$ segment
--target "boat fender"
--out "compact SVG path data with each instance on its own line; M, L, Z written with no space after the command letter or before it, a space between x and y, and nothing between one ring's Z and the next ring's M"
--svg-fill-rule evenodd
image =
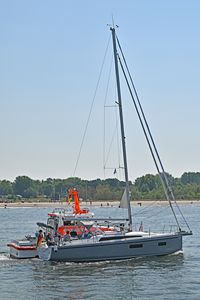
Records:
M53 247L54 252L57 252L58 250L58 249L57 245Z

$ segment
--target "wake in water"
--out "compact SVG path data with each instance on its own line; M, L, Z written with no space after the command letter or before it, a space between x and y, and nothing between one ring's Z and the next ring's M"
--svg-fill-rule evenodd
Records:
M179 255L183 255L183 250L180 250L176 252L169 255L173 256L176 255L174 256Z
M10 260L9 254L5 252L1 252L3 253L0 253L0 261L4 261L7 260L5 261Z

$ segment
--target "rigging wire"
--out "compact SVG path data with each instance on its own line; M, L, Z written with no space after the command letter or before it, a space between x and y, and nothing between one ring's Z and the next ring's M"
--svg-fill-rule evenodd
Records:
M120 170L121 166L120 159L120 155L119 136L119 126L118 121L119 123L118 116L118 108L116 104L110 105L106 104L108 96L109 84L110 84L112 68L113 66L113 59L112 57L109 71L108 78L105 95L104 106L104 129L103 148L103 163L104 175L104 179L106 176L105 171L109 169L114 171L113 174L116 174L115 170L118 169ZM106 127L107 129L106 122L106 109L108 108L115 109L115 127L111 136L111 140L107 151L106 150ZM116 138L117 148L117 152L118 158L117 156L118 163L118 167L114 166L113 167L109 167L107 166L109 158L110 158L111 148L113 145L115 141L115 136ZM120 172L119 173L119 177L121 177Z
M123 66L120 58L118 57L122 71L124 75L128 88L136 110L138 116L144 133L151 153L155 164L157 169L158 173L161 174L158 164L149 139L145 128L139 111L135 101L135 99L132 92L129 82L127 77ZM165 193L170 205L175 219L180 231L182 231L181 230L177 217L173 208L172 205L171 201L167 192L166 186L165 185L162 179L161 180ZM163 176L159 177L162 178L162 177Z
M162 206L158 209L156 213L155 212L155 208L154 206L157 201L154 201L152 204L148 205L146 205L146 207L142 209L138 212L133 214L133 216L137 216L141 214L142 215L147 211L149 213L153 211L152 215L148 215L148 218L150 218L154 217L159 214L160 214L160 212L166 209L170 208L169 202L167 206Z
M118 107L115 105L109 105L111 106L106 106L103 108L115 108L115 126L112 134L111 137L107 152L106 154L105 147L104 145L104 149L105 152L104 157L104 174L106 169L110 169L114 171L113 175L114 174L117 174L116 169L119 170L119 176L117 177L121 178L121 174L120 169L124 169L123 168L121 165L121 156L120 152L119 133L119 128L118 111ZM108 162L111 156L110 156L112 148L114 144L115 141L116 143L117 155L116 159L118 164L117 168L116 165L112 167L108 167ZM117 163L115 162L114 162L115 164Z
M158 217L162 214L160 213L166 212L170 210L171 210L171 208L169 204L165 207L161 207L158 211L154 212L154 214L150 215L148 215L144 218L143 216L143 221L146 220L149 222L149 221L153 219L154 221L156 216Z
M154 201L149 203L145 205L144 209L143 207L139 212L133 214L133 215L137 215L141 214L147 210L148 212L152 207L152 211L154 209L154 205L156 204L158 200L156 200Z
M139 99L137 91L134 84L129 70L118 38L117 37L117 42L127 71L129 76L129 78L137 100L137 103L136 103L135 99L132 92L127 76L120 58L118 53L118 59L127 84L138 116L149 147L151 153L157 170L161 180L165 193L166 196L168 200L176 221L180 231L181 231L177 217L172 206L171 200L173 200L188 228L190 230L189 226L178 205L174 196L172 189L170 185L165 171L156 146L153 138L148 124L143 110ZM157 160L158 160L159 163L162 171L161 173ZM140 111L140 113L137 104L139 105ZM142 113L142 118L141 116ZM146 125L146 130L145 128Z
M103 59L102 65L101 66L100 71L97 82L96 87L95 89L93 98L91 104L88 116L86 123L85 129L84 130L83 135L80 146L77 158L75 165L74 172L73 171L73 176L75 176L75 175L79 161L81 153L85 139L86 134L89 123L91 117L92 111L96 97L97 92L99 85L102 73L105 62L111 37L109 35L109 37L106 48L105 53Z
M118 38L117 39L118 45L123 58L124 63L126 67L127 73L128 71L129 78L131 82L140 110L146 127L148 133L155 152L161 168L164 178L167 189L171 196L172 200L176 201L172 190L165 172L164 167L162 163L161 159L156 146L152 135L150 129L145 115L140 101L139 98L136 88L133 82L133 80L128 67L126 60L124 55ZM161 181L163 181L163 179L161 173L162 172L159 172L159 176L161 176Z
M113 60L112 58L109 70L108 79L106 89L104 101L104 128L103 145L103 158L104 174L104 179L105 177L105 161L106 151L105 147L106 133L105 128L106 130L106 113L105 111L107 98L108 96L109 85L111 76L112 64L113 64Z
M106 169L106 165L108 161L110 155L112 144L113 146L114 139L116 135L118 127L116 122L116 125L113 132L111 139L110 145L109 146L108 151L104 164L104 169ZM112 107L114 106L109 106ZM115 105L114 107L116 107Z

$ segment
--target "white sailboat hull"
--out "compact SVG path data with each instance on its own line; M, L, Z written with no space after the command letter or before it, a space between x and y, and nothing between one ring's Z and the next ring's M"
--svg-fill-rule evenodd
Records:
M122 239L113 241L112 240L102 241L96 241L92 239L85 241L77 241L69 243L65 245L56 246L52 246L38 249L38 253L40 258L46 260L56 261L75 262L88 262L97 261L114 260L127 259L139 257L154 256L171 254L183 249L182 248L182 235L178 233L174 234L162 234L149 236L145 236L138 238L133 237L133 238Z

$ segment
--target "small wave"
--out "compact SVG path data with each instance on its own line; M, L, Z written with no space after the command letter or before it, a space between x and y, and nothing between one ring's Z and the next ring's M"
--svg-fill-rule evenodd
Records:
M169 255L173 256L178 255L182 255L183 254L183 250L180 250L176 252Z
M10 258L8 254L6 253L0 253L0 261L3 261L11 259Z

